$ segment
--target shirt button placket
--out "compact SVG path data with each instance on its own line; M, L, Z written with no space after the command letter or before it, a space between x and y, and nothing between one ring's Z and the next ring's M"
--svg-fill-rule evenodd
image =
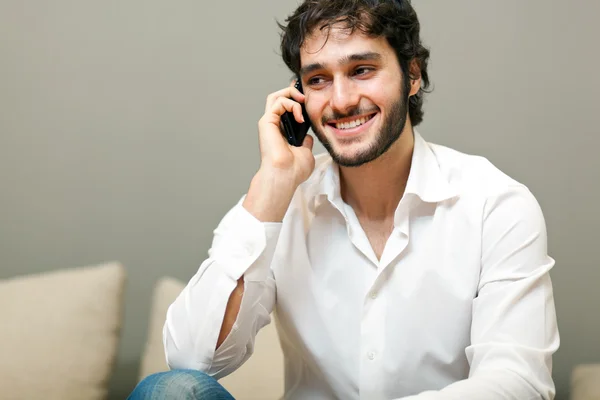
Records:
M382 332L385 323L383 309L384 305L379 298L379 293L374 284L365 296L364 309L361 330L361 353L360 384L359 390L360 394L360 398L366 400L379 397L381 388L378 385L381 371L379 366L380 356L378 347L382 342Z

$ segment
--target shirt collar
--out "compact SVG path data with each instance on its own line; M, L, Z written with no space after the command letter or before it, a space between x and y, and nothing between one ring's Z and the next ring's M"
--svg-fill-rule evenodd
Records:
M416 195L424 202L435 203L450 199L458 195L458 190L448 180L441 169L437 155L434 152L431 145L425 141L419 133L415 130L414 135L414 147L411 168L405 192Z
M405 193L415 195L424 202L435 203L450 199L458 195L458 191L447 179L441 170L437 157L430 144L426 142L415 129L414 134L414 147L410 170ZM309 208L313 211L326 199L334 205L341 201L339 168L328 155L319 155L317 161L315 171L306 183L306 191Z

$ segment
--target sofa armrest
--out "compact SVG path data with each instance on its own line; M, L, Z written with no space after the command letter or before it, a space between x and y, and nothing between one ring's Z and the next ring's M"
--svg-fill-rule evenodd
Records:
M573 370L571 378L571 400L596 400L600 399L600 364L584 364L576 366Z

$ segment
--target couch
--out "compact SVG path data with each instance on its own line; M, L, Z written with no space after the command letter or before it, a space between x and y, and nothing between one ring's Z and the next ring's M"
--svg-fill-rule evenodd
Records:
M16 277L0 281L0 400L99 400L108 398L108 385L115 365L122 324L124 291L126 280L126 270L118 261L103 264ZM237 399L279 399L283 393L283 359L274 324L270 324L257 335L255 355L234 373L220 381ZM162 343L162 328L167 308L184 287L184 282L169 278L162 278L154 286L149 327L146 344L141 359L139 380L152 373L168 370L165 360Z
M0 334L0 400L40 399L51 400L99 400L107 398L109 381L114 368L120 338L126 270L119 262L103 264L11 278L0 281L0 316L2 323ZM257 335L254 355L233 374L219 381L238 399L277 399L283 396L283 358L274 324L269 324ZM153 291L147 338L141 359L139 381L149 374L167 370L162 344L162 328L167 308L184 287L184 282L165 276L156 282ZM572 374L571 400L600 400L600 365L577 365Z

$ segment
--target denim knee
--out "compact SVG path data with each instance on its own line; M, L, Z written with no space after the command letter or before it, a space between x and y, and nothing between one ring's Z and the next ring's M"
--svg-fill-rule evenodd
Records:
M171 399L194 400L233 400L233 398L215 379L200 371L194 370L171 370L173 371L162 372L151 375L143 379L129 396L127 400L154 400Z

